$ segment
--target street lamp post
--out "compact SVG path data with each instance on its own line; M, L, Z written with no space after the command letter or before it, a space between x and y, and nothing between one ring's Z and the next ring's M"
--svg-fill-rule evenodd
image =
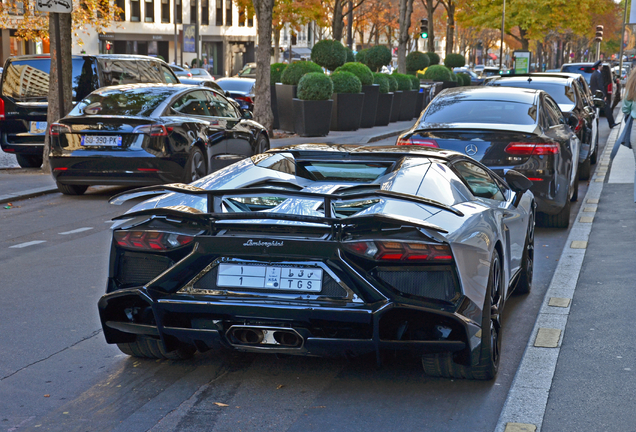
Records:
M500 71L502 70L503 54L504 33L505 19L505 10L506 0L503 0L502 20L501 29L500 51L499 66Z

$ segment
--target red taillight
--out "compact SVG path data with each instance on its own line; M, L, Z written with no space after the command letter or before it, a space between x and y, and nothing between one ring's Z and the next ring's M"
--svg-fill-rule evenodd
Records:
M574 130L576 132L577 132L583 127L584 123L583 119L580 118Z
M147 172L157 172L160 170L156 168L137 168L138 171Z
M49 131L51 136L57 136L62 133L71 133L71 129L67 125L56 123L52 123L50 126Z
M152 125L145 125L136 127L133 131L133 133L146 134L155 137L168 136L168 132L165 126L158 124L154 124Z
M528 177L528 180L535 182L536 181L543 181L543 179L541 178Z
M253 104L253 99L251 97L245 96L241 96L239 97L235 97L236 100L239 100L244 101L250 104Z
M160 231L127 231L121 230L114 232L113 236L116 243L121 247L132 249L150 251L165 251L177 248L189 244L194 240L194 236L188 236L179 234Z
M193 76L191 72L187 72L187 74L188 78L192 78L192 76Z
M412 136L408 138L399 137L395 145L401 146L399 145L416 145L435 148L440 148L436 140L432 139L423 138L415 136Z
M507 145L504 151L509 154L514 155L521 155L525 156L536 155L540 155L557 154L560 152L559 143L532 143L516 142L512 142Z
M67 171L68 169L68 167L57 167L53 168L53 171Z
M440 245L419 242L397 241L376 240L374 241L367 241L347 242L343 243L343 247L353 253L376 261L407 261L411 262L424 261L433 261L437 262L448 261L452 261L453 257L449 246L444 244Z
M0 120L4 120L5 118L5 110L4 101L1 97L0 100Z

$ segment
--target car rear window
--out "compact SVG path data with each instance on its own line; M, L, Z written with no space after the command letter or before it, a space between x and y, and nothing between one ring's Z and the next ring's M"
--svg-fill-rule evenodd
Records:
M154 87L136 87L132 88L120 87L116 89L104 89L93 93L77 104L68 116L97 115L145 116L151 114L163 101L174 93L174 89L167 88L165 89Z
M491 85L495 86L525 88L537 90L542 90L549 94L558 104L573 104L577 102L574 94L574 89L563 80L563 83L540 82L536 80L529 81L508 81L505 79L496 81Z
M250 81L224 80L218 80L217 83L224 91L237 91L241 92L250 93L254 86L254 82Z
M421 123L474 123L531 125L536 123L536 107L531 104L507 101L483 100L468 100L448 97L436 100L429 106Z
M572 65L563 65L561 69L562 72L574 73L578 73L582 75L589 84L591 76L595 70L592 66Z
M47 102L49 90L50 58L37 58L11 61L3 74L2 94L19 102ZM91 62L87 59L76 58L72 60L72 70L73 100L81 99L94 89L97 81ZM85 67L85 74L81 73Z

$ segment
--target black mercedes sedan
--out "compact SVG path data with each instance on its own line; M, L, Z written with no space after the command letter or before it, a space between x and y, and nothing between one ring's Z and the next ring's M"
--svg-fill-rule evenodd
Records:
M233 77L231 78L222 78L215 81L224 91L227 96L232 98L238 102L242 109L253 110L254 105L255 83L255 78L247 78Z
M470 156L502 175L509 169L519 171L533 182L531 189L535 196L538 208L537 222L550 227L568 227L570 215L570 202L578 198L578 163L581 143L572 129L576 126L571 118L567 121L555 100L544 91L517 88L485 87L481 86L456 88L443 90L429 105L412 127L398 137L396 145L417 145L455 150Z
M74 195L83 194L90 185L149 185L176 182L188 183L246 157L261 153L269 149L269 140L266 128L252 120L251 111L241 111L220 92L206 87L179 84L173 85L135 84L110 87L95 91L79 102L67 116L50 126L51 145L50 160L52 174L60 191L65 194Z
M579 176L581 180L589 180L591 172L591 164L596 161L598 149L598 115L595 106L588 99L590 95L586 94L584 89L575 77L570 74L527 74L514 76L494 77L488 80L485 85L490 86L515 87L544 90L555 100L566 117L573 117L574 130L581 142L581 151L579 157Z

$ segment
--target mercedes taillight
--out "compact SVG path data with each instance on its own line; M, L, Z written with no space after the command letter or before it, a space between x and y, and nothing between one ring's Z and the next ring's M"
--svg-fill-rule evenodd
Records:
M559 144L550 142L546 143L518 142L511 142L506 147L504 151L508 154L513 155L525 156L558 154L560 150Z

